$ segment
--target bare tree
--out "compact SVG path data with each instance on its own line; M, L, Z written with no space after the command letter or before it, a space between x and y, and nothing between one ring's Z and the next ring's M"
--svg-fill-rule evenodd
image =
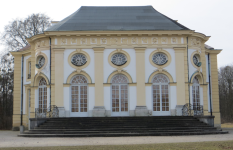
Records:
M8 53L1 57L0 72L0 129L11 129L12 125L13 104L13 62L14 60L12 56Z
M227 122L232 122L233 120L233 67L232 65L230 66L221 67L219 70L219 93L220 105L220 109L222 121L222 123Z
M51 21L49 17L44 14L38 14L40 13L36 14L33 14L22 20L23 19L16 19L11 22L7 25L5 26L4 31L1 35L1 44L3 44L7 46L8 51L15 51L20 49L28 45L26 38L29 38L33 36L44 32L47 28L51 26Z
M44 14L33 14L24 19L16 19L11 22L7 25L5 26L4 31L4 32L0 34L0 44L2 44L6 46L5 50L1 51L0 58L0 129L11 129L12 124L13 104L13 74L14 58L10 55L9 51L16 51L24 47L29 44L26 39L31 37L35 35L43 33L47 28L51 26L51 21L49 17Z

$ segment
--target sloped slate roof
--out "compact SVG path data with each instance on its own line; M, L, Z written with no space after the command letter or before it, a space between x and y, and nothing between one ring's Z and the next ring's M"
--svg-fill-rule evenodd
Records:
M19 51L23 51L27 50L31 48L31 45L29 44L24 47L18 50Z
M86 6L82 6L75 12L69 16L58 23L47 29L46 31L122 31L145 30L189 30L188 28L169 18L155 10L152 6L134 6L112 7L108 7L104 6L102 7Z
M206 44L205 43L205 48L210 50L214 50L214 48L213 47Z

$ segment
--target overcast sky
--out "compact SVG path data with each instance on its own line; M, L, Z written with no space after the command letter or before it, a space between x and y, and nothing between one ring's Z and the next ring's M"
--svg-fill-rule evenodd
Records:
M8 24L8 22L16 18L24 18L33 13L44 13L52 18L53 21L59 21L63 19L77 10L81 6L140 6L151 5L158 11L171 18L171 19L178 20L178 22L191 29L204 34L212 37L205 43L217 49L224 49L218 56L218 67L233 64L233 51L232 47L233 39L233 0L137 0L115 0L117 1L109 0L65 0L41 0L37 1L27 0L5 0L1 2L0 11L0 32L3 32L4 26ZM4 49L4 47L0 45L0 51Z

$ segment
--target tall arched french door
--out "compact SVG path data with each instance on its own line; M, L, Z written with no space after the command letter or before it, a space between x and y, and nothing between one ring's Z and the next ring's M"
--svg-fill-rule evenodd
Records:
M88 83L86 78L82 75L75 75L71 80L71 112L70 116L73 117L79 117L88 116L88 96L87 83Z
M197 77L195 76L193 80L192 91L192 95L193 109L196 110L201 109L199 108L200 106L200 85Z
M112 116L127 116L129 115L128 104L128 81L127 77L121 74L118 74L114 76L111 81L112 85L111 86L111 91L112 95L111 100L111 104Z
M159 74L155 75L152 81L152 88L153 106L153 115L170 115L170 109L169 92L169 81L168 77L162 74Z
M41 78L39 82L39 113L46 113L47 111L47 89L46 84L47 86L46 80L43 78Z

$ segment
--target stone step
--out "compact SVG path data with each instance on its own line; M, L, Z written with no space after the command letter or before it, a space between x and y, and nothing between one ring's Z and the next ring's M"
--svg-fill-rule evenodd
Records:
M35 129L93 129L104 128L108 128L106 127L100 127L102 126L98 127L85 127L87 128L83 127L66 127L64 126L60 127L56 127L56 128L52 126L48 126L50 127L35 127ZM128 129L133 128L136 126L128 126L124 127L123 125L123 128L130 128ZM140 126L146 128L151 128L151 126ZM157 128L162 128L163 126L158 126ZM165 126L163 127L175 127L173 126ZM182 127L188 127L186 126L179 126ZM197 126L200 127L206 127L204 126ZM111 127L109 128L115 128L113 127L115 126Z
M200 126L198 125L204 126L202 125L206 126L206 124L198 122L185 123L181 122L182 123L178 122L173 122L175 123L112 123L114 124L106 123L62 123L58 124L60 123L55 124L55 123L52 124L48 123L44 123L40 125L41 127L44 126L162 126L160 125L164 126L168 125L169 127L170 125L177 126L183 125Z
M99 125L103 126L105 125L109 125L107 126L114 125L138 125L136 126L145 125L166 125L164 124L171 125L181 125L183 124L190 125L188 124L193 125L207 125L207 124L199 122L169 122L165 123L161 122L151 123L140 123L142 122L136 123L126 123L128 122L124 123L104 123L101 122L97 123L44 123L40 125L51 125L53 126L60 125L58 126L63 125L72 125L70 126L76 125L74 126L81 125L91 125L89 126L94 125L92 126Z
M80 134L20 134L17 136L22 137L111 137L128 136L164 136L187 135L198 135L215 134L226 134L229 132L217 131L202 131L200 132L152 132L134 133L98 133Z
M197 121L155 121L151 122L153 121L149 122L143 121L144 122L140 121L142 122L136 121L138 122L134 121L136 122L125 121L121 121L107 122L101 122L103 121L95 122L80 122L82 121L76 122L68 122L65 121L61 122L44 122L44 124L181 124L186 123L191 124L196 123L203 124L203 122Z
M48 121L67 121L71 120L73 121L80 120L85 121L86 119L86 121L90 120L94 121L99 120L107 121L112 120L110 121L119 120L140 120L138 119L143 120L198 120L195 118L172 118L174 117L170 118L150 118L134 117L130 118L129 116L129 118L125 117L125 118L123 117L121 118L119 117L120 118L108 117L103 118L101 117L92 118L94 117L88 117L86 118L68 118L70 119L64 118L47 118Z
M124 121L120 120L108 121L81 121L77 120L79 121L46 121L46 123L65 123L63 122L68 123L138 123L138 120L131 121L129 120ZM187 123L196 122L200 122L197 120L177 120L179 121L175 120L152 120L150 121L143 121L143 123L168 123L179 122L177 121L182 122L189 122Z
M63 121L55 122L57 121L50 122L52 121L48 122L47 121L43 123L52 124L59 124L66 123L66 124L68 123L73 124L71 123L80 124L78 123L85 124L98 124L102 123L113 124L117 123L119 124L124 123L128 123L132 124L137 123L144 123L148 124L155 123L203 123L199 121L140 121L142 122L134 121L108 121L110 122L104 121L92 121L94 122L88 121Z
M85 129L89 129L94 128L92 129L101 128L115 128L120 127L115 125L109 126L87 126L89 125L83 126L85 125L81 126L82 125L76 126L49 126L43 125L45 126L34 127L37 128L42 128L40 129L49 128L59 129L64 128L72 128L76 129L78 128L82 129L80 128L84 129L87 128ZM192 125L194 126L188 125L176 125L178 126L170 125L161 125L153 126L149 125L133 126L127 125L127 126L125 125L120 126L123 128L134 128L138 127L147 128L155 128L170 127L207 127L203 125Z
M46 118L49 119L64 119L68 120L72 118L73 119L90 119L88 118L95 119L105 119L109 120L110 119L131 119L140 118L144 119L149 118L159 118L157 119L165 118L169 118L173 119L177 118L178 119L187 118L196 119L195 117L191 116L113 116L109 117L67 117L51 118Z
M82 134L97 133L137 133L152 132L160 132L158 133L164 132L168 132L169 131L164 130L148 130L144 131L132 130L128 131L130 130L124 131L113 131L109 130L111 131L43 131L45 132L40 131L26 132L23 133L26 134ZM170 133L171 132L203 132L208 130L203 130L199 129L201 130L169 130Z
M90 124L86 123L56 123L58 124L52 123L53 124L49 123L44 123L41 125L39 126L55 126L53 127L60 126L121 126L121 125L125 126L129 125L132 126L132 123L113 123L109 124L108 122L108 124L104 123L88 123ZM205 124L198 122L186 123L188 122L184 123L179 123L175 122L173 123L138 123L136 124L135 122L135 126L143 126L148 125L152 126L167 125L172 125L176 126L183 125L205 125Z
M132 121L132 123L128 122L124 122L108 123L103 122L95 123L90 123L92 122L88 123L65 123L67 122L61 123L45 123L47 122L43 123L43 125L48 124L48 125L51 124L51 125L68 124L75 125L80 124L80 125L84 124L87 125L85 124L94 125L115 125L113 124L118 125L122 125L126 124L135 125L144 125L142 124L151 125L149 124L153 125L152 124L154 125L159 124L157 125L166 124L170 124L168 125L172 124L175 125L175 124L179 125L180 124L204 124L206 123L198 122L165 122L167 123L159 122L150 123L142 122L137 122L133 123Z
M163 122L171 121L175 121L173 122L178 121L200 121L196 119L147 119L143 120L141 119L129 120L131 119L125 120L120 120L122 119L116 120L93 120L89 119L91 120L83 120L77 119L75 120L48 120L45 122L91 122L89 121L94 122L101 122L99 121L104 122L125 122L123 121L130 122L137 122L139 120L147 122L158 122L165 121Z
M40 125L29 131L19 135L19 136L30 137L103 137L126 136L150 136L173 135L192 135L215 134L224 134L228 132L219 131L214 127L212 127L204 123L193 117L189 116L185 117L181 116L151 116L147 117L94 117L60 118L49 118L41 119L41 121L46 121Z
M142 128L136 127L138 128L130 128L132 130L216 130L216 128L214 127L175 127L165 128L167 127L159 128ZM100 129L101 128L98 128L94 129L35 129L29 130L29 132L32 131L98 131L113 130L111 131L118 130L129 130L129 128L104 128Z
M88 117L84 118L74 118L70 119L62 118L63 119L59 118L49 118L46 120L51 121L67 121L71 120L74 121L78 120L83 121L90 121L88 120L95 121L99 121L99 120L103 121L107 120L105 121L123 120L121 121L129 120L133 121L134 119L134 121L141 120L198 120L195 118L150 118L134 117L130 118L129 116L129 118L125 117L124 119L124 117L120 118L116 117L118 118L110 117L103 117L105 118L99 117L94 118L92 117Z

